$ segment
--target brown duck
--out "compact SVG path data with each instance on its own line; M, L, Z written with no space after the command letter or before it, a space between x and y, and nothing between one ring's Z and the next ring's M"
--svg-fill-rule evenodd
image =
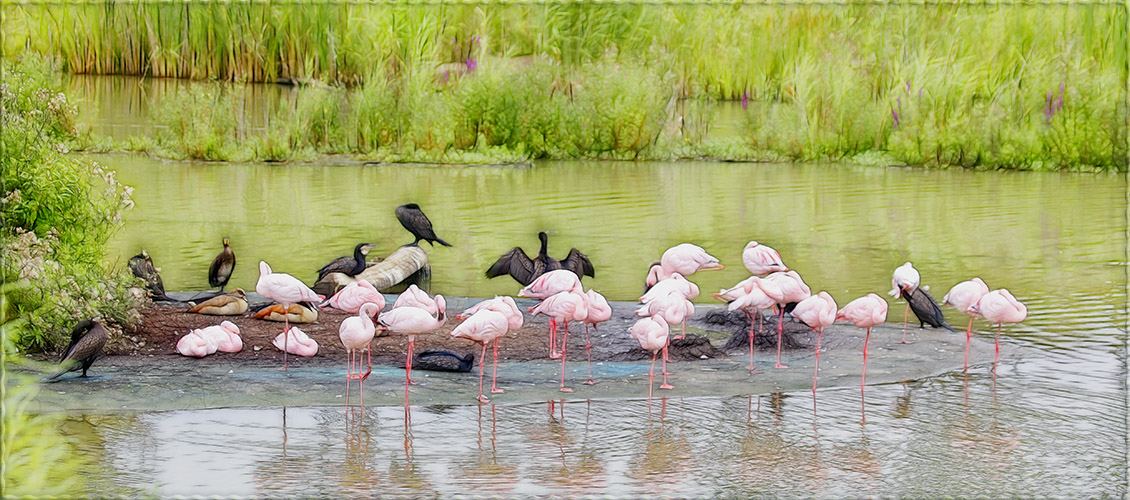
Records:
M210 286L219 287L221 293L229 280L234 269L236 262L235 256L233 251L229 245L229 237L222 238L223 249L213 260L210 266L209 271L208 278Z
M188 312L201 314L229 316L242 314L248 310L248 305L244 290L240 288L236 288L230 293L213 297L205 301L198 305L193 306Z

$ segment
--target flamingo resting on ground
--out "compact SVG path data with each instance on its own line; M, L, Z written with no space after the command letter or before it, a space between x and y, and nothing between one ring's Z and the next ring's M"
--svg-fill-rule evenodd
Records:
M238 326L229 321L224 321L219 325L214 325L202 329L194 330L194 332L203 337L211 339L215 343L217 351L222 352L234 353L242 350L243 344Z
M632 337L640 343L641 348L653 352L653 357L649 374L649 403L652 396L652 390L654 378L654 367L659 349L666 350L669 334L668 325L661 315L638 320L629 330ZM672 385L668 384L666 372L660 389L674 389Z
M978 277L954 285L950 290L943 298L943 304L950 305L963 313L968 314L970 317L967 328L967 340L965 354L965 361L963 369L967 371L969 350L973 320L976 313L969 310L970 306L974 305L984 295L990 291L986 283Z
M897 298L903 297L907 299L907 305L904 315L904 324L903 339L898 343L909 344L906 340L906 334L910 309L909 295L917 289L920 283L920 274L909 261L900 266L894 270L892 278L892 289L889 293L892 297Z
M861 391L865 383L867 352L867 347L871 328L885 322L888 306L885 300L875 293L870 293L865 296L851 301L837 313L836 319L846 319L859 328L866 328L865 342L863 352L863 371L861 381Z
M688 243L683 243L667 249L663 254L660 261L651 265L645 283L649 288L659 282L667 279L676 273L686 276L702 270L720 270L725 268L720 264L718 259L710 255L701 247Z
M783 261L779 253L774 249L765 245L762 245L755 241L750 241L743 250L742 255L743 264L753 275L762 276L776 272L784 272L789 270Z
M765 280L774 282L780 287L782 294L777 301L777 311L779 316L778 333L777 357L776 368L789 368L780 363L781 348L783 333L783 318L790 304L796 304L811 296L811 291L796 271L775 272L767 276Z
M304 302L319 303L324 300L323 296L317 294L299 280L288 274L282 273L273 273L269 265L264 261L259 262L260 275L256 287L256 292L268 299L272 300L281 304L286 308L293 304ZM284 320L284 335L289 329L289 318L287 315ZM287 370L287 351L284 346L284 370Z
M834 323L838 307L831 295L823 291L802 301L794 309L791 315L817 331L818 337L815 352L816 357L813 390L816 391L818 377L820 346L823 328Z
M558 293L545 299L541 303L528 309L535 316L542 314L550 317L550 334L551 342L554 342L558 322L564 322L564 335L559 356L562 360L560 392L573 392L573 389L566 387L564 382L568 331L568 321L584 321L588 316L588 296L583 293L572 291ZM555 345L550 344L551 351ZM554 357L552 352L550 358Z
M296 326L290 328L286 334L280 334L272 340L272 344L279 349L288 349L288 353L306 357L311 357L316 355L319 347L317 342Z
M478 343L482 346L480 358L480 379L478 400L483 403L489 402L482 392L486 347L488 343L495 342L509 330L509 322L507 316L503 313L490 309L483 308L473 313L462 323L454 328L449 335L453 338L466 338ZM494 388L497 371L497 347L494 358L494 369L495 375L492 379L492 393L500 393L504 390Z
M968 312L979 314L992 324L996 324L998 328L995 342L994 373L999 359L999 342L1000 334L1003 323L1017 323L1026 319L1027 309L1025 305L1017 300L1007 289L998 289L986 293L975 303L968 307Z
M376 328L372 318L378 315L380 309L377 304L367 303L361 306L357 315L349 317L342 321L339 327L339 338L347 350L348 360L347 379L347 395L348 393L349 380L358 380L359 390L361 394L361 402L363 406L363 380L367 378L371 372L371 359L370 344L375 334ZM367 354L367 370L361 374L360 365L360 354L362 350ZM284 337L284 349L288 348Z
M435 307L434 312L416 306L394 305L393 309L380 316L379 322L383 329L389 332L408 335L408 344L406 366L406 399L408 386L417 384L411 378L411 362L414 350L414 342L417 335L434 331L442 327L446 320L446 302L442 295L436 294L434 299L429 297L428 301L416 302L422 300L418 297L413 299L406 299L405 302L417 303L421 306L426 307L430 301ZM408 296L407 291L401 297ZM398 298L398 303L402 299ZM420 291L425 296L424 292Z

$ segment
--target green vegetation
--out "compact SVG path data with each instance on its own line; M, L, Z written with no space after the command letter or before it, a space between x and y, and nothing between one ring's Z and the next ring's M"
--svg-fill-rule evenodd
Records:
M3 7L4 54L16 58L27 52L59 55L67 72L118 73L241 81L310 81L293 107L276 115L266 133L248 134L219 109L239 108L239 97L204 91L171 98L154 117L168 129L160 136L100 147L141 150L176 158L283 161L330 153L389 161L500 161L542 158L713 158L737 160L802 160L990 168L1127 170L1127 10L1119 5L671 5L556 3L534 5L241 4L143 2L64 6L9 4ZM710 138L707 102L739 99L749 115L743 135L735 141ZM105 144L89 137L82 144Z
M80 318L99 316L119 325L129 325L136 319L138 300L128 291L137 281L124 267L109 269L103 261L107 237L120 226L120 210L131 207L131 188L120 185L106 167L68 155L64 143L72 137L75 111L59 88L58 73L46 64L31 62L3 70L0 88L0 185L2 189L0 224L3 232L2 277L5 284L22 284L5 290L5 313L23 318L26 323L10 341L13 348L23 351L56 349L68 344L70 330Z

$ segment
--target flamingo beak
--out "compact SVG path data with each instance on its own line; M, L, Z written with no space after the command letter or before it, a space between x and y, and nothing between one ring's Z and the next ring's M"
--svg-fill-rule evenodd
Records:
M708 263L700 267L699 270L705 271L706 270L720 270L725 269L723 265L717 262L711 262L713 263Z

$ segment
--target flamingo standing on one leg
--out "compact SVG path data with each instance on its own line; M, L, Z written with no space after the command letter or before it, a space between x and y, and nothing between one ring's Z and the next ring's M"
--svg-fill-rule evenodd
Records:
M635 312L638 317L648 317L658 315L663 316L668 325L681 324L683 333L672 338L677 339L685 338L686 320L695 313L693 303L688 300L681 294L677 292L672 292L668 294L650 301L642 306ZM669 361L668 350L665 348L663 359L663 373L668 374L666 367Z
M380 316L379 321L381 328L389 332L408 335L408 342L406 366L406 401L408 386L417 384L411 380L411 362L414 349L415 336L439 329L445 322L446 302L442 295L437 294L433 299L429 298L435 305L434 312L420 307L403 305L396 307Z
M376 303L366 303L361 306L357 315L344 319L339 326L339 338L347 350L348 361L347 378L347 394L350 380L358 380L361 402L363 406L363 380L367 378L371 372L371 360L370 345L376 330L373 318L379 314L380 308ZM360 365L360 351L366 352L368 363L367 370L361 374Z
M582 384L589 385L596 384L592 377L591 368L591 346L589 332L589 325L591 325L593 330L596 330L598 324L610 319L612 311L610 306L604 296L592 289L586 292L588 299L588 316L583 320L586 330L586 353L588 368L588 379Z
M761 326L761 317L758 311L773 307L782 299L783 293L779 286L774 281L753 277L750 279L742 282L748 285L742 288L745 293L729 303L728 307L729 311L741 310L746 314L750 322L749 340L750 368L750 374L761 373L754 368L754 342L755 334L754 315L758 318L757 331ZM716 294L716 297L725 297L729 291L724 291L720 294Z
M659 349L666 349L669 335L669 327L661 315L638 320L629 330L632 337L640 343L641 348L653 352L653 357L649 374L649 404L651 399L654 376L654 367ZM661 389L674 389L667 381L667 375L664 373L664 380Z
M567 388L564 383L568 327L568 321L584 321L588 315L588 298L586 294L573 291L560 292L545 299L536 306L528 309L535 316L542 314L549 316L551 332L555 330L558 322L563 322L565 327L560 356L562 360L560 392L573 392L572 388Z
M579 277L571 271L559 269L541 275L528 285L519 291L518 296L534 298L545 299L558 293L568 291L579 294L584 293ZM554 359L560 358L561 354L557 352L556 323L551 317L549 333L549 358Z
M963 371L968 369L968 361L969 349L971 338L971 330L974 317L976 313L969 310L970 306L974 305L984 295L990 291L986 283L977 276L971 280L965 281L954 285L950 290L943 298L943 303L954 307L958 310L970 316L967 328L967 340L965 354L965 360Z
M476 313L481 310L489 310L503 314L507 319L507 332L514 332L520 329L524 323L524 316L512 298L508 296L497 296L492 299L483 301L465 310L456 317L461 320L466 320ZM504 393L504 390L497 387L498 339L496 338L493 343L493 353L494 361L492 369L492 382L491 393Z
M467 338L482 345L480 360L480 379L478 400L483 403L489 402L488 398L484 397L482 392L485 361L485 354L487 343L495 342L509 330L509 320L505 314L491 309L484 308L474 313L449 333L452 338ZM494 367L497 372L497 350L495 350Z
M888 293L893 297L898 298L902 297L905 298L915 291L920 283L920 275L910 262L906 262L894 271L892 279L892 290ZM906 334L910 309L910 302L907 297L907 305L904 315L904 324L903 339L898 343L909 344L906 340Z
M755 241L750 241L743 250L742 255L743 264L753 275L762 276L776 272L784 272L789 270L783 261L779 253L774 249L765 245L762 245Z
M273 273L269 265L264 261L259 262L260 275L256 285L256 292L264 297L279 303L285 308L300 302L308 302L317 303L323 301L324 297L317 294L299 280L288 274L282 273ZM289 315L285 315L284 320L284 335L289 329ZM284 370L287 370L287 350L284 345Z
M405 307L412 307L423 310L435 318L439 315L439 303L437 299L430 296L414 284L412 284L403 292L398 296L392 307L393 310ZM414 348L415 334L409 334L409 340L406 367L409 385L417 385L410 378Z
M815 353L816 357L813 390L816 391L819 366L820 345L823 328L834 323L838 307L831 295L823 291L802 301L794 308L792 315L805 324L817 330L818 336Z
M653 286L659 282L667 279L676 273L686 276L699 271L724 269L724 266L720 264L718 259L710 255L701 247L688 243L683 243L667 249L663 254L660 261L652 264L645 282L647 287Z
M996 365L999 360L999 342L1000 334L1003 323L1017 323L1026 319L1027 309L1025 305L1017 300L1007 289L998 289L986 293L975 303L968 307L968 312L979 314L992 324L996 324L998 327L995 344L995 353L993 370L995 374Z
M865 383L867 352L867 345L871 328L885 322L888 306L885 300L875 293L870 293L865 296L851 301L837 313L836 319L846 319L859 328L866 328L865 342L863 352L863 372L861 380L861 391Z
M774 272L764 279L774 282L780 287L782 294L777 303L777 310L779 317L776 368L788 368L780 363L781 348L783 333L783 316L789 309L789 304L795 304L811 296L811 291L796 271Z

